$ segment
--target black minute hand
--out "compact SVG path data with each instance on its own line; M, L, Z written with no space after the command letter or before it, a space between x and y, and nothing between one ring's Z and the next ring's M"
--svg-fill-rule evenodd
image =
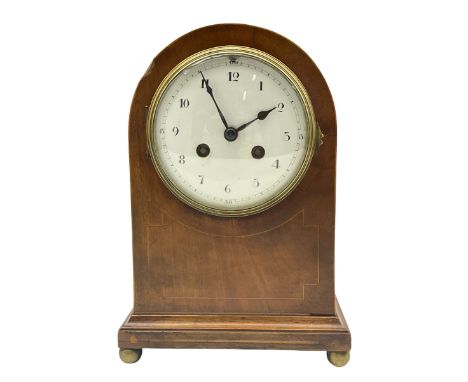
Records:
M244 129L252 123L256 121L257 120L263 120L267 117L269 113L275 109L276 109L276 107L272 107L274 108L264 111L260 111L255 119L252 120L246 123L245 123L236 129L237 131L238 132Z
M226 129L228 128L228 124L216 101L213 95L213 91L207 80L205 78L202 72L200 70L200 73L203 79L206 86L206 89L208 93L211 97L216 107L220 117Z

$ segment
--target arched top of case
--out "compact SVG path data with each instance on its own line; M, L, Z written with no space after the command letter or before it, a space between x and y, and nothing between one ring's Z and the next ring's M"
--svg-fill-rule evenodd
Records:
M214 47L230 45L246 46L266 52L281 61L293 71L303 84L312 102L317 120L324 135L323 142L299 186L282 202L270 209L258 214L242 218L242 224L236 224L236 234L240 235L252 232L253 226L266 231L302 212L304 216L304 224L314 224L326 221L326 225L334 226L335 195L336 135L336 122L334 106L331 94L324 78L311 58L299 47L288 39L274 32L254 26L239 24L217 24L192 31L175 40L156 56L138 85L132 103L129 124L129 139L133 225L161 224L164 214L189 226L198 227L206 225L205 230L222 235L229 229L231 233L234 218L222 218L203 214L177 200L164 186L158 176L147 154L146 115L153 96L160 83L171 70L175 66L188 57L200 51Z

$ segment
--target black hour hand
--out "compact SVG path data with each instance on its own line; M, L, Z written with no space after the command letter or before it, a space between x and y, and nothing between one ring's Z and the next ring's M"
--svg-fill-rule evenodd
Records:
M238 132L244 129L252 123L256 121L257 120L263 120L267 117L269 113L275 109L277 108L275 107L265 111L261 111L258 113L256 118L246 123L245 123L236 129Z

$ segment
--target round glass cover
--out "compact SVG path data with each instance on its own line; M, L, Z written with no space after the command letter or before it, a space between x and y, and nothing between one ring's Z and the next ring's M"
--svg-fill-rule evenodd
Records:
M314 118L312 104L300 81L284 64L263 52L246 47L220 47L201 52L189 58L173 69L163 81L154 95L148 118L149 149L155 167L167 187L180 199L194 208L212 214L224 216L237 216L248 215L265 210L286 197L302 178L320 141L320 132Z

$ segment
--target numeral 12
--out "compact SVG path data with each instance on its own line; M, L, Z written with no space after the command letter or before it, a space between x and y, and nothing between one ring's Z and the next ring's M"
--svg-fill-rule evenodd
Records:
M238 81L239 77L240 76L238 72L229 72L229 81Z

